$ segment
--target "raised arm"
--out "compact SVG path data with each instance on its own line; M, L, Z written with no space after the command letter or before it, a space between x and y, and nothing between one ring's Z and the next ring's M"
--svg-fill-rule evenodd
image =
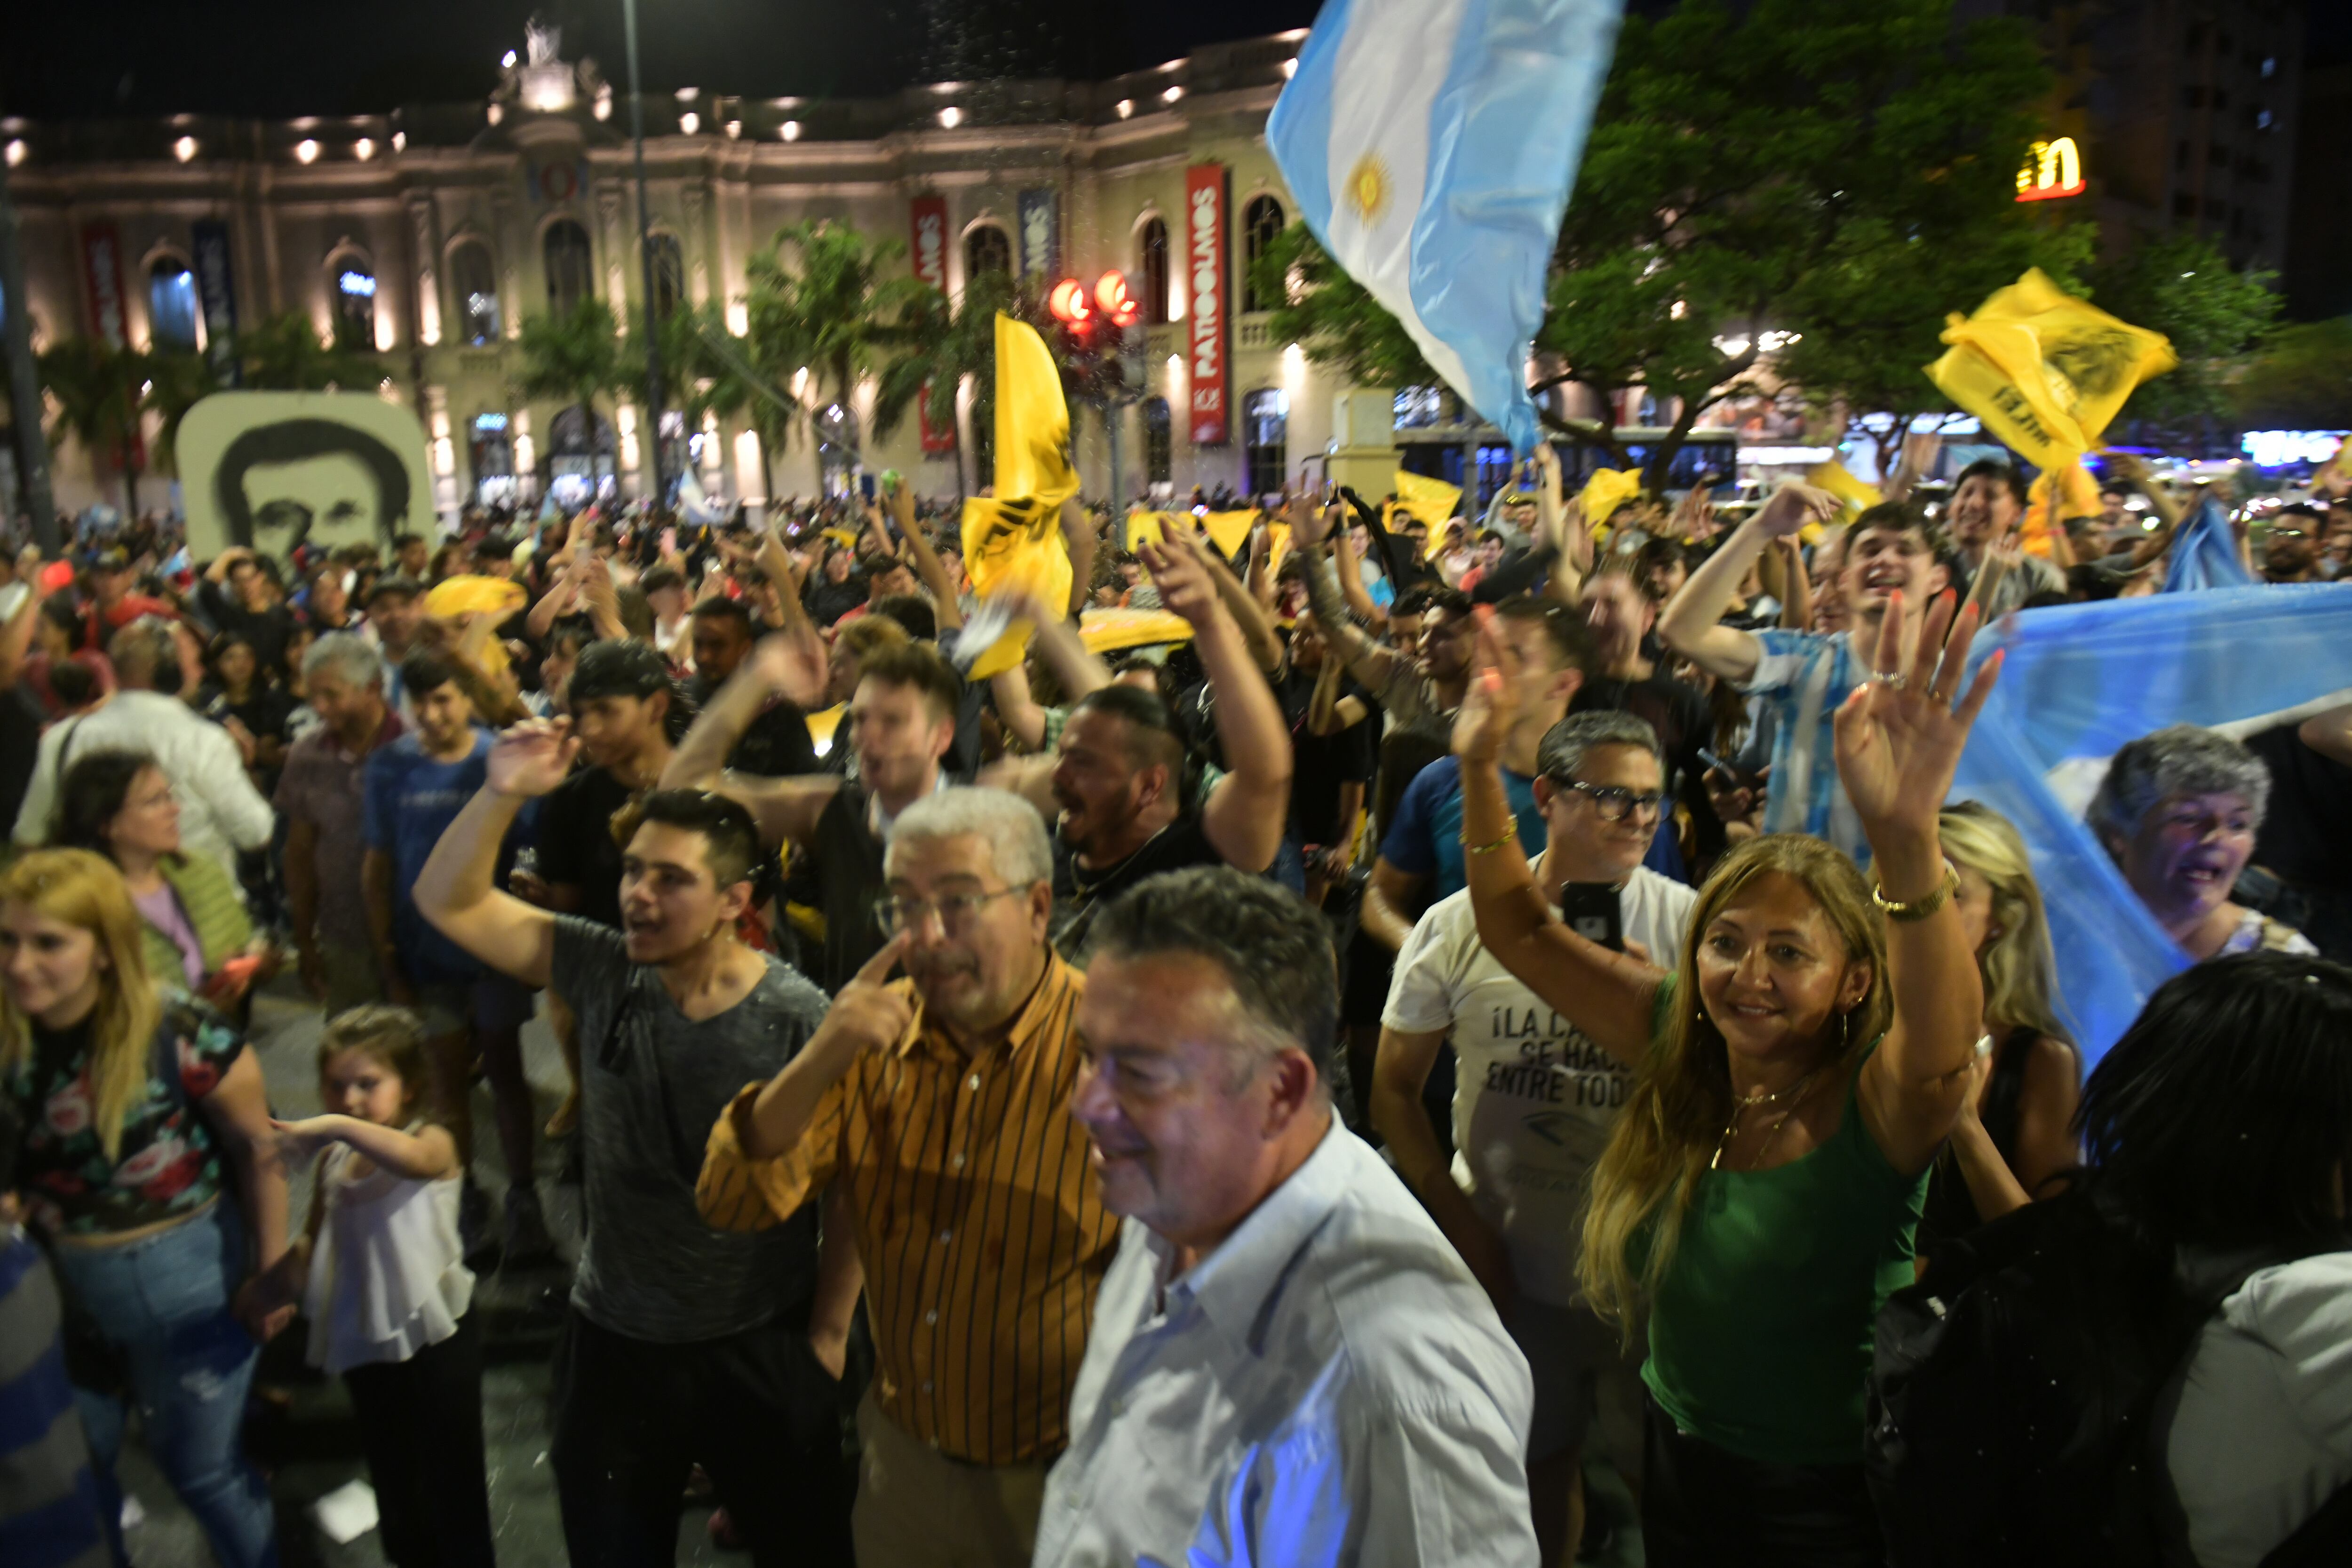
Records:
M1798 484L1784 485L1693 574L1661 613L1657 628L1664 642L1719 679L1743 683L1752 677L1762 654L1760 645L1751 634L1719 624L1749 569L1772 541L1794 536L1806 522L1833 516L1839 504L1828 492Z
M941 560L924 531L916 522L912 494L902 482L891 487L887 499L917 574L932 595L935 622L944 642L946 633L961 627L964 623L957 591L948 577Z
M1604 1050L1637 1069L1645 1063L1651 1042L1655 995L1664 976L1659 969L1588 941L1554 918L1527 861L1499 773L1499 756L1520 696L1509 647L1488 626L1480 633L1479 672L1470 684L1453 734L1463 789L1462 837L1466 877L1480 941L1504 966Z
M1195 649L1215 695L1216 726L1229 771L1201 808L1202 831L1225 862L1244 871L1262 871L1274 861L1284 831L1293 765L1289 735L1278 704L1214 584L1202 545L1172 536L1157 545L1145 544L1142 552L1168 608L1193 626Z
M1059 520L1072 567L1072 580L1066 616L1079 616L1089 598L1095 562L1099 549L1099 533L1075 496L1062 504ZM1113 496L1108 526L1123 526L1118 511L1118 499Z
M1834 723L1838 773L1873 851L1873 870L1884 898L1913 913L1891 915L1885 925L1894 1021L1859 1077L1857 1105L1882 1152L1899 1173L1922 1172L1950 1132L1970 1086L1983 1020L1980 974L1951 897L1957 879L1940 848L1937 820L1971 723L1991 691L2002 657L1997 651L1962 696L1962 674L1979 618L1973 605L1953 617L1953 597L1946 594L1928 608L1912 647L1903 647L1901 603L1890 603L1872 668L1899 672L1894 680L1869 679L1839 709Z
M1217 553L1196 537L1193 542L1198 560L1207 571L1220 598L1237 628L1256 668L1270 678L1281 668L1285 649L1264 607L1244 583ZM1347 553L1343 544L1339 553Z
M807 710L822 704L825 664L822 641L803 617L792 628L765 637L698 716L657 781L658 788L701 788L735 799L751 813L767 845L806 841L842 780L833 775L773 778L726 770L725 762L772 697L782 695Z
M412 894L418 910L436 930L484 963L530 987L544 987L550 981L554 938L554 916L495 887L494 879L499 848L527 800L549 793L562 782L580 746L566 722L531 722L516 726L499 737L488 756L487 781L445 831L417 877Z
M40 579L40 559L37 547L28 546L17 558L17 575L27 588L5 627L0 627L0 689L15 686L19 677L47 593Z
M1347 554L1344 541L1325 539L1336 520L1329 511L1318 513L1311 509L1301 512L1294 525L1293 542L1304 560L1310 607L1325 630L1327 643L1334 655L1368 688L1378 691L1395 671L1396 652L1373 641L1357 626L1342 592L1333 557Z

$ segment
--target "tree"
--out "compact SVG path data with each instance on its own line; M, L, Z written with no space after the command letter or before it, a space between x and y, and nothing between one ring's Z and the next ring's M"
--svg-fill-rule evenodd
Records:
M113 468L123 476L126 521L137 514L141 448L140 407L149 374L147 356L101 338L79 336L59 342L38 355L37 367L43 389L58 410L47 435L53 448L69 434L89 458L94 477Z
M580 406L593 420L597 398L635 390L642 396L642 363L633 366L626 361L612 314L601 300L589 297L564 313L547 312L525 319L516 341L520 366L510 379L510 391L521 400L555 402L561 407ZM647 432L647 439L657 439L657 432Z
M1967 310L2036 261L2068 276L2084 237L2044 226L2013 197L2048 77L2031 34L2007 18L1954 24L1951 0L1763 0L1737 12L1723 0L1691 0L1661 16L1627 17L1555 253L1531 391L1580 384L1609 404L1636 387L1676 408L1669 436L1648 453L1647 479L1655 486L1699 416L1720 400L1764 392L1759 368L1822 401L1932 408L1936 394L1922 374L1948 310ZM1297 288L1273 324L1319 360L1375 384L1434 380L1402 330L1298 236L1270 258L1261 288L1292 269ZM1542 411L1547 426L1627 461L1608 424Z
M2255 428L2335 429L2352 427L2352 317L2339 317L2315 322L2287 325L2274 330L2231 390L2234 408L2242 425Z
M852 227L826 221L809 221L786 227L748 263L747 312L751 363L761 367L804 366L811 370L818 394L812 403L850 408L857 381L879 370L892 354L908 343L904 317L929 287L912 277L883 278L883 268L905 248L895 238L870 242Z
M176 438L184 417L193 405L223 388L211 360L202 353L190 350L151 353L148 358L149 384L143 406L158 416L159 430L153 451L154 468L177 474Z
M2179 360L2175 369L2141 385L2123 410L2123 416L2174 438L2231 413L2233 385L2243 376L2282 309L2274 272L2233 270L2226 257L2199 234L2146 236L2115 261L2095 271L2093 297L2102 309L2132 324L2165 333Z
M239 367L241 385L247 390L289 391L365 390L378 384L386 375L382 356L373 352L347 347L340 341L322 342L307 318L293 310L267 319L236 333L231 350Z
M961 298L954 300L929 286L908 301L899 321L905 346L880 374L872 419L877 439L890 435L928 389L929 402L923 412L933 426L948 431L953 443L960 496L962 492L962 450L956 407L958 392L968 377L972 388L970 412L977 447L974 474L984 484L992 469L995 374L994 318L1001 310L1035 325L1044 313L1041 302L1008 273L985 271L969 279Z

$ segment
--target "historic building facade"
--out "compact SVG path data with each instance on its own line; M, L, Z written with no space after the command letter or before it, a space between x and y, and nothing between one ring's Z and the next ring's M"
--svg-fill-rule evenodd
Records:
M385 395L414 404L427 431L438 508L446 517L474 497L532 498L609 474L635 494L651 437L627 399L595 418L513 395L523 321L596 298L628 329L644 309L628 104L588 62L565 62L553 35L539 34L486 103L413 106L385 116L267 122L208 120L0 126L23 230L30 319L37 347L87 332L141 346L203 349L239 324L299 311L321 336L378 352ZM954 293L984 267L1093 279L1118 268L1144 306L1143 395L1118 411L1120 488L1270 489L1323 455L1331 434L1334 390L1294 346L1272 341L1247 263L1296 214L1265 144L1264 125L1303 34L1225 45L1108 82L936 83L882 100L812 101L649 90L643 104L656 308L716 302L740 331L748 261L786 224L828 218L906 245L900 261ZM684 431L670 415L669 446L715 495L761 499L768 487L757 438L741 421ZM866 467L900 468L921 493L944 496L972 481L969 410L960 444L910 418L887 438L864 440ZM778 496L811 495L824 483L817 442L802 435L764 464ZM121 492L69 444L56 465L58 502L71 509ZM1075 411L1086 494L1108 493L1112 449L1099 410Z

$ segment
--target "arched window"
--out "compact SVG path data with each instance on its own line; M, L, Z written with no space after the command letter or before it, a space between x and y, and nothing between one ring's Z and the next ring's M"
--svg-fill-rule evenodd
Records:
M649 237L648 243L652 267L653 309L655 320L666 320L686 300L685 272L681 244L674 235L656 233Z
M551 225L544 235L543 250L550 305L559 314L568 313L594 293L593 248L587 231L576 221L564 217Z
M1167 398L1155 396L1145 400L1140 405L1148 483L1169 482L1172 477L1172 427L1171 407Z
M1139 291L1146 324L1164 324L1171 321L1170 296L1169 234L1166 223L1155 216L1144 224L1139 234Z
M449 270L465 343L477 346L494 345L500 336L501 323L494 264L488 246L478 239L461 242L451 253Z
M157 259L151 268L149 281L149 314L152 346L159 351L193 351L198 347L199 311L194 274L186 263L175 258L167 257Z
M1286 472L1286 438L1287 393L1279 389L1267 389L1248 394L1243 405L1246 484L1252 497L1282 491Z
M338 346L372 353L377 347L374 324L377 281L369 264L358 257L346 255L332 263L333 333Z
M992 225L983 225L969 232L964 240L965 278L970 279L990 271L1010 273L1013 269L1013 254L1009 237L1003 229Z
M1255 282L1255 264L1282 231L1286 221L1282 205L1270 195L1256 196L1244 208L1243 225L1245 247L1242 307L1245 312L1269 310L1281 301L1277 296L1262 297Z

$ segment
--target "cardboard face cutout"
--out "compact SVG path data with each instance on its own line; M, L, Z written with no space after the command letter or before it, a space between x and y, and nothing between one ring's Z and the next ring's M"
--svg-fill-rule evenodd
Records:
M200 401L185 415L176 443L191 554L200 562L236 544L284 561L302 542L326 550L354 543L373 545L388 554L393 538L404 531L430 534L434 519L425 433L413 409L368 393L222 392Z

